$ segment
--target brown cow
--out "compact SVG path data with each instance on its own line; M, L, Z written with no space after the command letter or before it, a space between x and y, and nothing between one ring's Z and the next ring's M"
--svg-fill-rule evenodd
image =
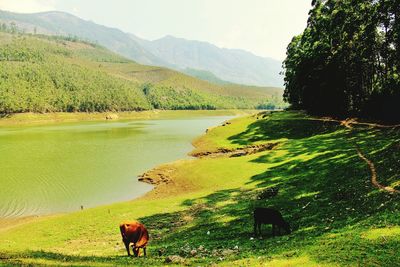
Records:
M144 253L144 256L146 256L146 246L148 242L149 238L148 232L144 225L139 222L135 221L132 222L120 224L120 231L122 236L122 240L125 245L128 255L129 256L131 256L129 246L130 243L132 243L132 249L135 256L136 257L140 256L140 248L142 248Z

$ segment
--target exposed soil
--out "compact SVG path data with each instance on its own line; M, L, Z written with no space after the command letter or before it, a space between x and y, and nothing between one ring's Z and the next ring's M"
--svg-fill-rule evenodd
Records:
M400 124L395 125L383 124L377 123L361 122L359 121L355 118L350 118L343 120L339 120L328 117L324 117L320 119L315 119L317 120L328 121L340 123L342 125L348 128L350 128L353 126L351 125L365 126L373 128L399 128L400 126Z
M375 166L373 162L367 158L366 157L361 150L357 147L356 148L357 152L359 157L365 161L368 165L371 173L371 183L376 187L382 190L384 190L390 193L400 193L400 191L388 186L384 186L380 184L377 180L377 174Z
M377 188L385 191L392 194L395 193L400 193L400 191L393 188L389 186L385 186L379 183L377 177L378 177L375 165L372 161L368 159L358 146L356 142L355 144L355 148L359 157L364 161L366 162L369 168L371 175L371 183ZM324 118L321 120L328 121L335 121L339 123L343 126L351 130L353 129L352 125L357 125L366 126L374 128L395 128L400 127L400 125L384 125L376 123L367 123L359 122L358 123L356 119L348 119L340 121L334 119L328 118Z
M209 158L222 157L238 157L245 156L265 151L274 149L278 144L279 143L266 143L264 144L252 145L239 148L227 149L229 148L218 148L217 150L213 151L206 151L194 153L191 155L198 158L211 157Z
M400 193L400 191L388 186L384 186L378 182L377 178L377 174L376 170L375 165L372 161L368 159L358 146L359 145L355 144L355 148L359 157L367 163L369 167L371 175L371 182L375 187L379 189L384 190L390 193ZM351 120L347 119L349 120L342 121L341 124L342 125L350 129L352 129L352 124L359 124L361 123L357 123L354 119ZM389 127L389 126L376 124L372 124L362 123L362 125L366 125L370 127ZM394 125L396 126L390 126L393 127L393 128L398 127L398 125Z
M202 158L231 157L239 157L274 149L279 143L264 143L266 144L252 145L234 149L220 148L214 151L207 151L193 154L191 155L198 158ZM166 185L170 184L174 182L169 173L174 172L175 170L165 166L166 167L152 169L138 176L138 181L144 182L155 186Z
M154 185L156 186L162 184L167 184L171 183L172 180L168 174L169 173L159 172L158 172L153 169L142 174L138 177L138 181L139 181Z

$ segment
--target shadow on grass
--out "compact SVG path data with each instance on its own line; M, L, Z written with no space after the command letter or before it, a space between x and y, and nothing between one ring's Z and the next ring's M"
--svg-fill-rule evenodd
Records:
M17 265L20 266L58 266L64 263L71 266L78 265L97 266L95 265L101 266L105 265L109 266L122 265L128 265L132 264L133 259L136 263L140 263L144 260L140 258L133 258L125 256L116 256L112 257L108 256L83 256L69 255L61 253L50 252L46 251L28 251L21 253L16 253L10 254L0 253L0 266L3 262L7 266ZM27 258L30 261L26 261Z
M278 120L274 118L277 116L271 116L264 119L260 119L249 125L246 131L232 136L228 138L232 143L242 145L248 145L254 142L261 141L283 139L281 138L294 139L302 139L331 132L341 127L337 123L328 121L322 122L317 120L307 119L301 114L287 112L279 114Z
M168 254L179 254L189 256L182 248L188 247L195 248L201 245L209 249L231 249L236 246L240 246L240 252L233 258L266 256L273 257L291 254L292 258L300 253L307 254L316 262L338 263L337 255L341 255L341 265L358 264L367 258L374 262L386 265L386 258L382 258L378 243L362 239L361 233L372 227L386 227L399 224L397 216L400 197L376 190L370 183L368 167L358 157L354 149L354 142L360 144L366 152L375 155L377 161L384 160L386 148L389 144L398 140L398 132L391 133L368 129L347 130L336 124L289 117L281 121L272 119L260 120L254 123L244 132L229 139L239 144L248 144L255 141L285 138L291 140L279 147L283 154L278 151L264 153L252 161L259 163L275 163L275 166L249 178L248 185L254 185L251 189L238 188L219 191L201 198L185 200L182 204L186 209L180 212L161 214L141 218L156 234L154 246L166 249ZM251 239L253 228L252 210L256 206L267 206L279 209L295 231L291 235L271 238L269 230L264 229L263 240ZM263 200L257 200L257 196L260 191L271 186L279 187L279 194L275 197ZM398 240L387 240L386 245L391 252L400 248ZM364 259L360 258L367 247L368 252ZM383 177L389 171L381 169ZM400 167L396 167L395 173L400 173ZM395 162L400 158L394 158L391 163Z

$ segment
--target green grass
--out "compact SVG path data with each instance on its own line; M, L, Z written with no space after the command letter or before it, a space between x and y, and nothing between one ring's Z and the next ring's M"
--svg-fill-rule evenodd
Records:
M105 266L120 265L163 265L166 255L182 255L188 265L207 265L215 263L227 266L394 266L400 262L400 226L399 219L400 197L377 190L370 183L370 174L365 162L358 157L353 144L358 144L365 154L376 163L380 183L389 184L399 189L399 130L356 127L352 131L333 122L324 122L298 113L280 112L267 116L253 116L234 119L231 124L211 130L196 142L201 150L213 150L217 146L236 147L265 142L281 142L274 150L237 158L208 158L180 161L162 166L152 171L168 173L173 179L173 183L160 186L142 199L100 207L70 214L40 218L0 231L0 258L5 265L12 264ZM137 219L145 223L149 230L151 238L148 258L133 259L127 258L118 232L118 224L123 221ZM271 229L264 226L262 239L251 239L253 222L251 216L254 206L266 206L278 208L294 229L291 235L271 237ZM258 192L272 186L279 187L279 195L265 200L257 200ZM191 257L189 251L202 245L207 251L199 252L199 257ZM236 246L240 249L231 254L224 252ZM165 256L157 256L158 249L165 249Z

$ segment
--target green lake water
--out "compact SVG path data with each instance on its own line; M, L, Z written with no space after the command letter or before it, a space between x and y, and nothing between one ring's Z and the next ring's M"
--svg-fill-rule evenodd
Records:
M187 153L192 150L191 141L197 136L203 133L208 127L217 125L232 117L222 116L215 117L201 117L174 119L125 121L121 122L87 122L40 126L18 127L0 127L0 218L5 218L79 210L81 205L85 208L127 200L140 196L152 189L152 186L137 181L137 176L156 165L187 157Z

